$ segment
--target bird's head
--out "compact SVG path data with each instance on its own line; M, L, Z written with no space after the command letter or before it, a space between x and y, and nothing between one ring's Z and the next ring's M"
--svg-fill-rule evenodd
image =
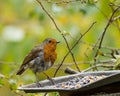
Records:
M44 44L44 48L46 48L51 51L55 51L56 49L57 44L60 43L60 42L55 39L51 38L48 38L43 41L45 45Z

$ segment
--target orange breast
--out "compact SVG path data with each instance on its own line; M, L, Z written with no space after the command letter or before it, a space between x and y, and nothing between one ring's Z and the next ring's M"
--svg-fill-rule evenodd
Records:
M57 57L57 55L55 51L55 50L52 49L53 46L46 45L45 47L44 45L44 57L45 61L49 62L50 60L52 64L54 63ZM55 49L56 49L56 48L55 47Z

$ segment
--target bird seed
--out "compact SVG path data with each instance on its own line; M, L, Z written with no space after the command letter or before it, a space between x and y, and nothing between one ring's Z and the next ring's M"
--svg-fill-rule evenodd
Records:
M49 86L50 87L56 88L69 89L75 89L82 88L80 87L87 85L85 84L89 84L97 81L106 77L108 77L104 75L96 76L89 75L89 76L80 77L76 77L65 82L63 82L53 85ZM47 87L48 87L48 86L47 86Z

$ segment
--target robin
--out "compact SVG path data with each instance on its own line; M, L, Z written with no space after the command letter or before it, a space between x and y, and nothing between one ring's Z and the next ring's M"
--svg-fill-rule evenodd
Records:
M37 73L38 73L42 72L46 75L44 72L46 70L50 68L54 63L57 57L57 55L55 51L56 49L56 47L59 42L55 41L57 40L52 38L48 38L46 39L39 45L34 47L31 51L25 58L21 66L20 67L20 68L17 73L17 75L21 75L25 70L29 68L30 69L34 72L32 73L35 73L36 79L38 83L38 78Z

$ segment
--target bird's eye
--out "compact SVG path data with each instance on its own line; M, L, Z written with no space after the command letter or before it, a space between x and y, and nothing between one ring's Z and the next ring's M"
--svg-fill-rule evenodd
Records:
M51 40L48 42L51 43Z

